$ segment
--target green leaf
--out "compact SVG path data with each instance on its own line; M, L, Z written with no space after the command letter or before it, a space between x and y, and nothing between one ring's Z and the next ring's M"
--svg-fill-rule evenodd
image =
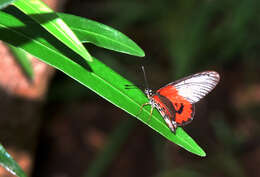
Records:
M128 54L142 57L146 55L145 54L143 50L134 42L122 33L110 27L100 23L84 18L68 14L60 13L57 14L64 20L66 24L68 24L82 42L89 42L94 44L97 46L116 51Z
M0 0L0 9L2 9L8 6L16 0Z
M20 167L12 158L6 151L2 145L0 143L0 165L3 166L3 167L14 175L15 175L19 177L26 177L26 175Z
M39 0L18 0L12 4L15 5L15 6L38 23L44 28L58 39L81 56L88 61L92 61L92 58L88 52L84 47L77 37L71 30L63 20L51 9L41 1Z
M0 0L0 9L2 9L6 7L15 1L16 0Z
M20 65L23 71L28 78L28 80L32 81L33 79L33 69L30 61L28 57L27 56L27 55L22 49L9 45L9 47L16 59Z
M129 84L133 84L121 76L99 61L95 60L92 62L81 62L72 50L67 50L65 46L46 31L39 27L39 25L30 21L19 21L17 17L21 18L22 14L10 8L6 8L4 12L0 12L0 39L15 46L20 47L24 50L48 64L56 68L90 89L105 99L134 116L171 141L186 149L187 150L200 156L205 156L205 153L188 134L185 133L182 128L177 128L176 135L171 132L158 112L155 110L150 121L149 122L150 112L150 108L146 107L143 109L142 114L138 114L142 104L148 102L148 100L142 91L138 89L126 90L124 85Z

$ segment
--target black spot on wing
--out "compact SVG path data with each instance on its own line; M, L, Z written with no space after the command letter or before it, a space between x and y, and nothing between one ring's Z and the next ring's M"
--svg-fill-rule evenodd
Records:
M183 103L180 103L181 105L179 109L175 111L179 114L181 114L183 111L184 106ZM177 102L175 105L177 106Z
M178 126L182 127L192 122L193 119L195 114L195 106L196 105L192 104L192 112L190 116L190 119L189 117L187 121L183 121L182 123L177 123L177 127Z

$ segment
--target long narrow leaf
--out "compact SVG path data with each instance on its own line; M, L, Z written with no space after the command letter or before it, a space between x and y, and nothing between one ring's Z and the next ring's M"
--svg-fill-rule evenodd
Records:
M84 18L68 14L60 13L57 14L64 20L66 24L68 24L82 42L89 42L101 47L112 50L128 54L142 57L145 56L144 51L134 42L122 33L110 27L100 23Z
M40 24L44 28L62 42L81 56L88 61L92 61L92 58L88 52L84 47L77 37L66 24L63 20L59 18L57 14L40 0L17 0L17 1L13 3L13 4L27 15Z
M0 143L0 165L2 166L14 175L18 176L19 177L26 177L26 175L20 167L6 151L2 145Z
M171 141L191 152L201 156L205 156L205 153L188 134L185 133L181 127L177 129L176 135L171 132L158 112L155 110L150 121L149 122L150 110L148 107L144 108L142 114L138 114L140 108L142 104L148 101L146 97L140 89L125 90L125 85L131 83L121 76L99 61L95 59L93 62L83 63L69 50L44 30L39 28L38 24L32 22L24 24L23 22L18 20L16 17L21 18L22 15L17 12L13 9L8 9L4 12L0 13L0 39L15 46L20 47L46 63L58 69L90 89L110 102L134 116Z

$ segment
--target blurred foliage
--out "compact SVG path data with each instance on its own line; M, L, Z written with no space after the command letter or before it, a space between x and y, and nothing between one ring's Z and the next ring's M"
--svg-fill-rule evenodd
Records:
M133 120L129 119L130 120L124 120L117 126L108 139L106 144L102 152L100 152L98 156L95 160L96 161L92 162L90 167L88 167L86 174L83 176L89 177L89 176L93 177L97 177L102 175L102 174L109 166L115 155L120 149L122 145L125 141L129 135L129 132L131 132L135 126L135 122Z

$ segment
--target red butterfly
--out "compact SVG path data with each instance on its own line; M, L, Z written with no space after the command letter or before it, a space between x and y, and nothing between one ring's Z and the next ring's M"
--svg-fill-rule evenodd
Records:
M204 97L211 91L213 90L218 83L220 79L220 77L218 73L214 71L204 71L184 78L171 83L161 88L154 93L152 90L147 87L144 91L150 101L142 105L141 109L146 105L151 105L151 116L154 108L156 108L160 113L164 119L166 123L172 132L176 132L177 127L186 125L192 121L195 113L195 108L194 104ZM146 84L147 86L147 81L144 69L144 67L142 67L144 74Z

